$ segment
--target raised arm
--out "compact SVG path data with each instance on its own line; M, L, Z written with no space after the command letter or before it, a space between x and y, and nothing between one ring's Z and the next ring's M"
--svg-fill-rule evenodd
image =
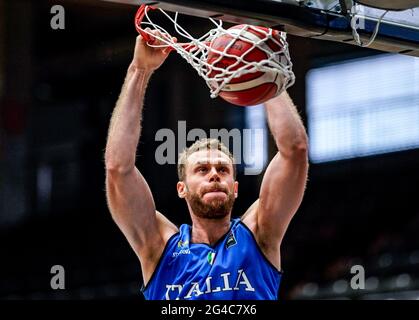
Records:
M276 267L280 268L280 245L286 230L291 220L301 203L303 196L307 179L308 165L307 149L308 149L306 132L295 106L287 93L283 92L282 94L268 101L265 105L270 130L274 138L278 151L270 163L265 173L261 186L259 198L251 207L243 218L252 229L259 244L267 257Z
M140 136L144 95L150 76L165 60L169 52L148 47L139 35L136 42L133 60L128 69L125 81L111 118L105 154L106 174L106 189L107 201L112 217L131 245L141 262L144 281L148 281L163 250L167 239L176 231L176 227L172 224L162 215L156 211L152 194L144 178L135 166L136 151Z

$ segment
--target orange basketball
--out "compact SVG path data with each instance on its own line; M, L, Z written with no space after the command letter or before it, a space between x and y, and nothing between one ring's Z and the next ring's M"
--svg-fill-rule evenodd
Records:
M271 53L280 51L281 47L275 42L271 40L261 41L267 37L268 28L242 25L238 25L228 29L229 34L225 34L214 39L210 46L213 49L235 57L227 57L210 49L206 60L209 64L215 67L234 71L250 63L268 59ZM248 106L260 104L274 97L282 86L283 80L283 76L274 71L261 72L260 70L255 72L246 73L237 77L232 78L230 82L220 91L219 95L225 100L233 104L241 106ZM220 75L221 71L212 69L209 75L210 79ZM280 42L280 38L279 31L273 30L273 36ZM256 47L252 48L254 42L259 42L263 50ZM238 61L236 57L241 57L245 62ZM239 32L241 36L238 40L236 36ZM278 54L275 58L278 62L280 58Z

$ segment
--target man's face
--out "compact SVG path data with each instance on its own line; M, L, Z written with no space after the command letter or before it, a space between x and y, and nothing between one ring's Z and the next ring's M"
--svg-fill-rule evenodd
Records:
M184 197L195 215L203 218L212 219L219 219L223 218L230 213L237 195L238 185L234 178L233 166L232 162L228 156L219 150L204 150L193 153L188 157L185 170L186 176L185 181L179 182L177 187L179 196Z

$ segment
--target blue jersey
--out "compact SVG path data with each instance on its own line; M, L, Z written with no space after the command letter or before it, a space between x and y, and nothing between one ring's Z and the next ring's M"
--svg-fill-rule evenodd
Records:
M259 247L251 231L238 218L231 221L230 230L213 246L200 243L191 243L191 226L185 224L181 226L179 232L175 234L169 239L153 274L146 287L142 288L144 297L149 300L271 300L278 299L278 294L282 273L275 268L266 258Z

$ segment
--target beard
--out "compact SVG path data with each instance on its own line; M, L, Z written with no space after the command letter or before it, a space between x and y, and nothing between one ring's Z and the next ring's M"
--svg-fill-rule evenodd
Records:
M216 183L209 187L206 188L201 191L201 195L197 193L190 193L187 197L193 213L197 216L202 218L209 219L221 219L230 214L235 200L234 192L229 192L229 190L217 183ZM226 193L227 199L223 200L219 199L215 199L207 202L204 202L202 198L208 192L212 191L212 190L216 189Z

